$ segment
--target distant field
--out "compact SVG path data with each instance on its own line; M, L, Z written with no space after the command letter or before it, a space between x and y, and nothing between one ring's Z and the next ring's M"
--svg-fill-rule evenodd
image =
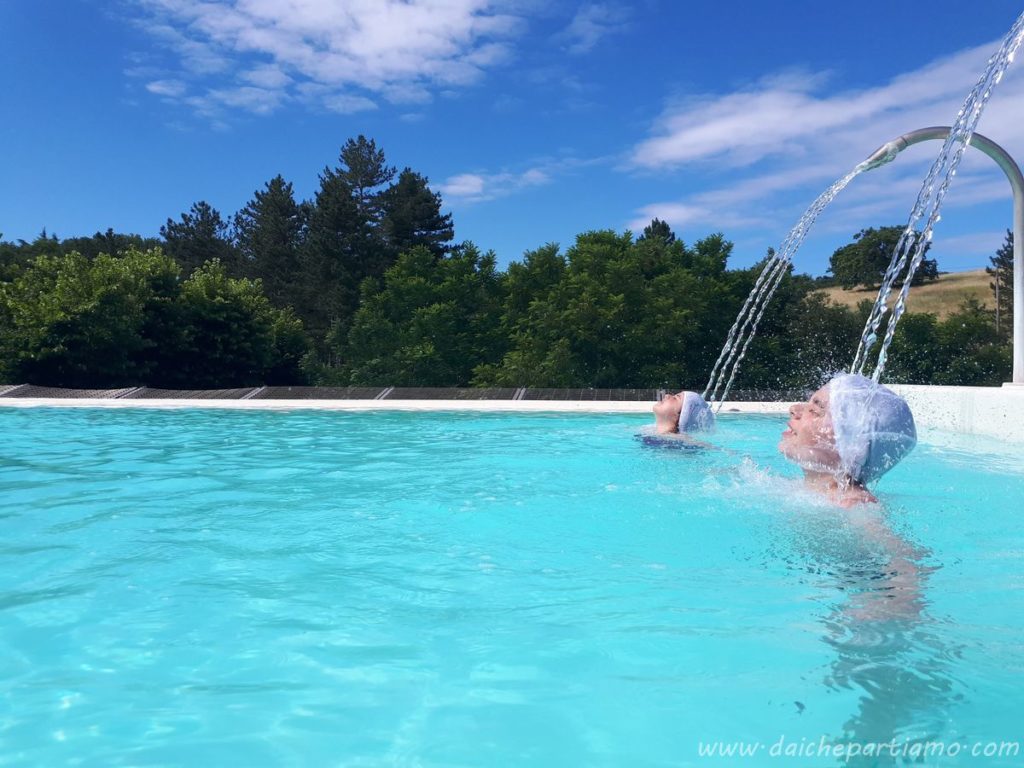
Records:
M990 307L994 307L994 297L989 285L991 279L983 269L944 274L934 283L911 287L908 300L908 311L933 313L943 318L956 311L965 298L975 297ZM877 288L869 291L860 289L848 290L836 287L821 290L835 303L855 307L860 302L866 299L873 302L877 295Z

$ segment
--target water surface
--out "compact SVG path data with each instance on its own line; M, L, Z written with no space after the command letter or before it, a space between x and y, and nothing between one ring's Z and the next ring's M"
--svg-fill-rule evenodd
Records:
M961 744L963 755L923 761L935 765L1020 765L1021 757L973 759L965 751L976 742L1019 740L1024 670L1024 535L1020 521L1024 451L987 440L932 435L879 485L884 510L852 516L808 498L774 448L784 421L776 417L722 417L714 451L653 451L633 439L647 419L629 415L276 412L0 408L0 765L171 765L518 766L843 765L841 758L771 758L773 744L879 742ZM717 741L762 743L762 752L746 760L699 758L700 743ZM850 765L897 764L874 759Z

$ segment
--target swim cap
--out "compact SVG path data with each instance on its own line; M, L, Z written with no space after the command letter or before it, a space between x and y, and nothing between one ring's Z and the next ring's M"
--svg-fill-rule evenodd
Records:
M915 447L917 438L913 416L906 401L891 390L863 376L855 374L842 374L829 381L829 406L835 439L835 447L840 457L841 469L853 479L862 483L873 482L894 466Z
M679 433L698 431L713 431L715 427L715 417L710 407L703 398L695 392L687 391L683 393L678 424Z

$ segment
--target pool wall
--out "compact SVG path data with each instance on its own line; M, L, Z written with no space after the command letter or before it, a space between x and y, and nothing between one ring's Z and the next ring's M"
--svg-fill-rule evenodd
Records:
M279 410L318 409L323 410L403 410L518 412L639 413L649 413L653 403L645 401L475 400L255 400L176 399L52 398L0 398L0 406L17 407L208 408ZM1024 385L1007 384L1002 387L952 387L921 385L892 385L893 389L908 399L919 427L963 434L987 435L1007 441L1024 443ZM723 412L784 414L791 404L786 402L725 402Z
M906 398L919 426L964 434L991 436L1007 441L1024 443L1024 385L1006 384L1001 387L969 387L918 385L892 385L891 388Z

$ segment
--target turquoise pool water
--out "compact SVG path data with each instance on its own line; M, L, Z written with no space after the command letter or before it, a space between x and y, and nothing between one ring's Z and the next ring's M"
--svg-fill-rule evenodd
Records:
M724 416L712 450L699 453L645 449L632 436L648 419L629 415L519 415L50 409L0 409L0 765L479 766L892 765L904 760L887 753L866 758L821 751L821 746L891 743L906 751L941 742L949 754L924 757L923 765L1021 765L1024 753L983 756L996 745L1024 741L1020 715L1024 701L1024 450L935 434L879 484L885 512L852 515L820 504L801 491L794 470L774 452L783 418ZM740 741L754 756L701 757L707 749L736 749Z

